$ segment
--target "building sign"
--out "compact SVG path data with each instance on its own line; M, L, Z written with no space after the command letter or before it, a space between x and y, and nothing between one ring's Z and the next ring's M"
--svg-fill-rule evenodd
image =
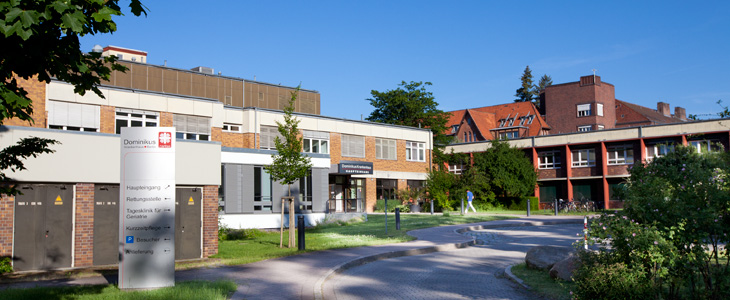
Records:
M338 173L343 174L373 174L373 162L345 161L341 161L338 165Z
M144 289L174 286L174 266L175 251L174 247L175 213L175 127L126 127L121 130L120 200L119 225L120 251L119 274L119 289Z

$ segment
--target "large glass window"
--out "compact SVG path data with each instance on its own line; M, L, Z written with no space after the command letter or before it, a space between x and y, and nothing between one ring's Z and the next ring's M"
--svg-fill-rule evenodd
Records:
M303 133L303 152L308 153L314 153L329 154L329 133L325 132L311 131L304 130Z
M376 179L376 195L378 200L387 199L389 200L396 199L397 180L393 179Z
M406 160L409 161L421 161L421 162L425 161L425 143L406 141Z
M580 104L582 105L577 105L577 116L580 117L590 116L591 114L591 104Z
M259 139L260 137L259 149L265 149L274 150L276 149L275 140L276 136L283 140L283 137L279 133L277 127L269 126L260 126L260 132Z
M714 140L696 140L694 141L689 141L689 145L697 150L698 153L702 153L715 152L720 151L722 148L718 141Z
M647 145L646 147L646 151L647 161L651 161L655 158L663 156L667 154L672 151L673 151L674 146L673 145L661 144L657 144L653 145Z
M538 168L541 169L555 169L560 168L561 160L560 151L554 150L556 151L547 151L538 153L538 161L539 159Z
M378 159L397 160L396 144L396 140L386 139L382 139L376 138L375 140L376 158Z
M509 132L505 132L499 133L499 139L512 139L519 138L519 132L517 131L511 131Z
M313 189L312 184L312 176L310 171L306 177L300 178L299 183L299 187L303 202L302 205L303 205L302 210L312 211L312 201L313 197L312 193Z
M266 168L257 165L254 169L254 211L272 211L272 181L269 173L264 169Z
M572 167L586 167L595 166L595 149L580 149L571 151L572 161Z
M100 106L83 104L54 101L49 100L46 104L46 107L48 111L48 128L53 129L76 131L96 132L99 130L100 118Z
M344 133L342 136L341 148L342 156L351 157L356 157L365 158L365 140L363 136L346 135Z
M607 161L608 165L631 164L634 162L633 155L633 147L630 145L622 145L618 146L612 146L607 148Z
M176 137L179 139L196 140L209 141L211 129L210 126L210 118L204 117L185 115L181 115L175 114L173 117L173 124L176 130Z
M121 128L126 127L159 127L159 113L155 112L147 111L126 109L122 109L118 108L115 113L115 121L116 133L119 134L121 133Z
M587 132L592 130L592 126L590 125L586 125L588 126L579 126L578 129L579 132Z

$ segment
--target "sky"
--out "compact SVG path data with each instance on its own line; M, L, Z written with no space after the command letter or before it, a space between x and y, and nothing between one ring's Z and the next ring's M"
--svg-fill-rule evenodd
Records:
M90 51L95 44L116 46L147 51L148 63L184 69L205 65L224 75L288 86L296 86L321 92L321 115L350 119L366 118L373 109L368 100L372 90L383 91L394 89L403 81L432 82L428 88L443 111L480 107L512 102L526 66L530 66L535 82L544 74L551 76L554 84L579 81L579 77L596 73L602 81L615 85L615 98L655 109L659 101L686 108L688 114L712 115L722 110L717 101L730 106L730 1L428 1L187 1L142 1L148 8L148 16L135 17L121 0L125 16L116 17L116 33L81 37L82 51Z

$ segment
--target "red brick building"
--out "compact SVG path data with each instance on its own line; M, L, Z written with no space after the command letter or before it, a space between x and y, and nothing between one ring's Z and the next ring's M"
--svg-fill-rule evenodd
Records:
M452 114L447 124L449 128L447 134L453 136L455 140L461 143L465 143L492 140L497 138L510 139L543 135L548 134L550 127L540 115L538 110L531 102L519 102L505 104L454 111L450 112Z

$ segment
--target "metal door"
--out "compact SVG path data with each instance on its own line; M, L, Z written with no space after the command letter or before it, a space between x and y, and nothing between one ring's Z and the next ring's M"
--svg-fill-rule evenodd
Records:
M73 206L73 191L71 186L57 185L30 185L21 187L23 194L16 196L14 231L14 269L18 271L71 267L72 258Z
M119 260L119 186L95 185L94 204L93 265L102 265L117 264Z
M201 209L202 189L198 188L176 188L175 234L175 259L193 259L201 257L202 223L202 211Z

